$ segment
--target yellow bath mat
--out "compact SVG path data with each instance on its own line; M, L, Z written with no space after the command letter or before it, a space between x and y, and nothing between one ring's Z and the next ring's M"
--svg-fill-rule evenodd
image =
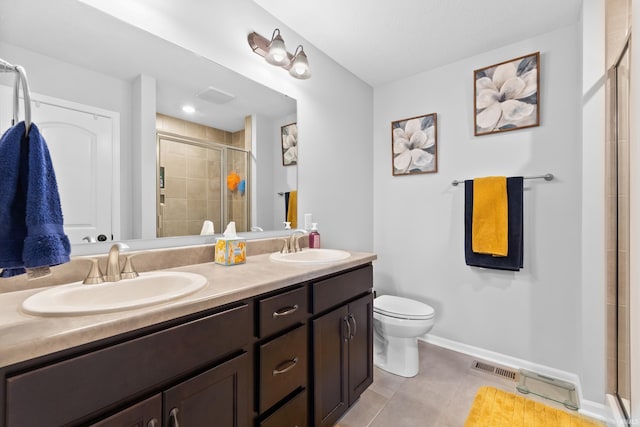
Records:
M603 423L582 416L578 414L572 414L517 395L500 390L493 387L484 386L478 390L471 409L466 421L464 427L605 427Z

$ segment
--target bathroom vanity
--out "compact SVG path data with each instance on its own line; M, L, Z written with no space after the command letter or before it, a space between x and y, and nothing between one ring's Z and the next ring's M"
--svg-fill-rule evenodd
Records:
M372 269L373 254L353 253L348 259L321 265L280 265L269 260L267 255L250 256L244 265L229 267L206 263L176 269L205 275L210 282L204 290L178 300L150 307L105 314L69 317L36 317L20 312L20 302L38 290L0 294L0 305L3 311L1 369L2 379L0 421L2 427L82 425L103 426L252 426L273 427L332 426L373 380Z

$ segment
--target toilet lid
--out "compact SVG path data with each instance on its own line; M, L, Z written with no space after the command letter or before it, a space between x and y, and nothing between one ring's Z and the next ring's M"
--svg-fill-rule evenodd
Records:
M383 295L374 299L374 311L380 314L387 315L392 317L410 319L418 319L422 320L432 318L434 314L434 309L428 305L421 302L406 298L388 295Z

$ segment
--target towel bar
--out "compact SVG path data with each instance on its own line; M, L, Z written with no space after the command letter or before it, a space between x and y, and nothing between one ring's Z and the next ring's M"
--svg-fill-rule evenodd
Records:
M31 100L29 84L27 79L26 72L22 66L18 65L13 65L2 59L0 59L0 72L15 72L17 75L14 87L13 112L13 125L17 124L18 120L19 88L22 86L24 102L25 120L26 134L28 135L31 122Z
M547 181L550 181L554 179L554 175L550 173L546 173L548 174L533 176L526 176L522 178L526 180L531 179L543 179ZM464 183L464 180L455 180L451 183L453 186L457 186L459 184Z

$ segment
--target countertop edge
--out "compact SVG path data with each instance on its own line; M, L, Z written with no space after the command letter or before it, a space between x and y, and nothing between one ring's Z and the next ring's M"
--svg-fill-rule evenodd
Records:
M205 275L211 284L203 290L182 298L153 306L111 313L80 316L43 317L26 314L20 309L23 300L43 289L37 289L0 294L0 306L3 310L0 316L0 334L4 337L0 354L0 366L4 368L36 358L130 332L244 300L293 285L310 281L342 271L368 264L376 260L377 256L373 253L351 252L351 258L326 264L314 265L284 265L269 261L267 253L248 257L246 264L226 267L212 263L198 264L170 269L166 271L183 271ZM217 291L214 282L236 282Z

